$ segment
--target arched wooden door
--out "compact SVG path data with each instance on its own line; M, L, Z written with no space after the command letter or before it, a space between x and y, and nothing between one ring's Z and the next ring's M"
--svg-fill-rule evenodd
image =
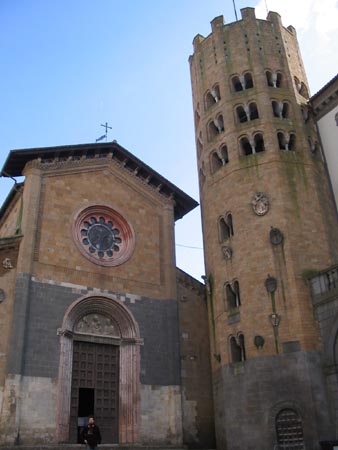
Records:
M73 443L80 443L80 435L82 428L87 422L90 415L94 415L96 423L100 428L102 439L102 443L118 443L118 437L119 367L119 346L88 342L84 342L75 340L73 346L73 360L70 415L70 441Z

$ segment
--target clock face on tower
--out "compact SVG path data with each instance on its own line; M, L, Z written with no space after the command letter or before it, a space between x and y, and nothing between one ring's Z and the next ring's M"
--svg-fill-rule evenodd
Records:
M129 223L119 212L112 208L104 205L96 205L85 208L77 216L73 228L73 236L76 244L81 253L88 259L96 264L106 266L116 266L122 264L130 258L134 249L135 243L135 239L133 229Z

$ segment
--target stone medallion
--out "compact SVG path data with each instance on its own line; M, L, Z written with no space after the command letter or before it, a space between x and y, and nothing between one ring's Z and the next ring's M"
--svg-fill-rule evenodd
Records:
M269 202L268 198L266 194L262 192L257 192L253 197L251 202L253 210L254 211L256 215L261 216L265 215L268 212L269 208Z

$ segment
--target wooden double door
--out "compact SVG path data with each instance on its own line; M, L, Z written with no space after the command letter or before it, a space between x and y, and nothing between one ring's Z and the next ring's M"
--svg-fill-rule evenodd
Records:
M73 350L73 364L72 377L70 423L70 442L75 443L79 442L79 436L82 426L87 423L88 416L94 415L95 419L95 423L99 426L102 438L102 443L118 443L118 414L119 392L119 348L118 346L79 341L74 341Z

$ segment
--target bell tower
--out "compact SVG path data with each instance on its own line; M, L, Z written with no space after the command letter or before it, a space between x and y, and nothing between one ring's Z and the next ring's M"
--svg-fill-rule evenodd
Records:
M222 15L211 21L212 31L208 37L197 35L193 40L194 54L189 58L191 75L204 242L210 329L217 443L219 449L271 449L277 444L302 448L333 436L333 423L327 403L324 375L321 366L321 348L317 324L314 320L310 292L306 277L337 262L337 226L335 212L318 137L308 104L309 88L300 53L295 28L283 26L279 14L270 11L266 20L257 19L253 8L241 9L243 19L226 25Z

